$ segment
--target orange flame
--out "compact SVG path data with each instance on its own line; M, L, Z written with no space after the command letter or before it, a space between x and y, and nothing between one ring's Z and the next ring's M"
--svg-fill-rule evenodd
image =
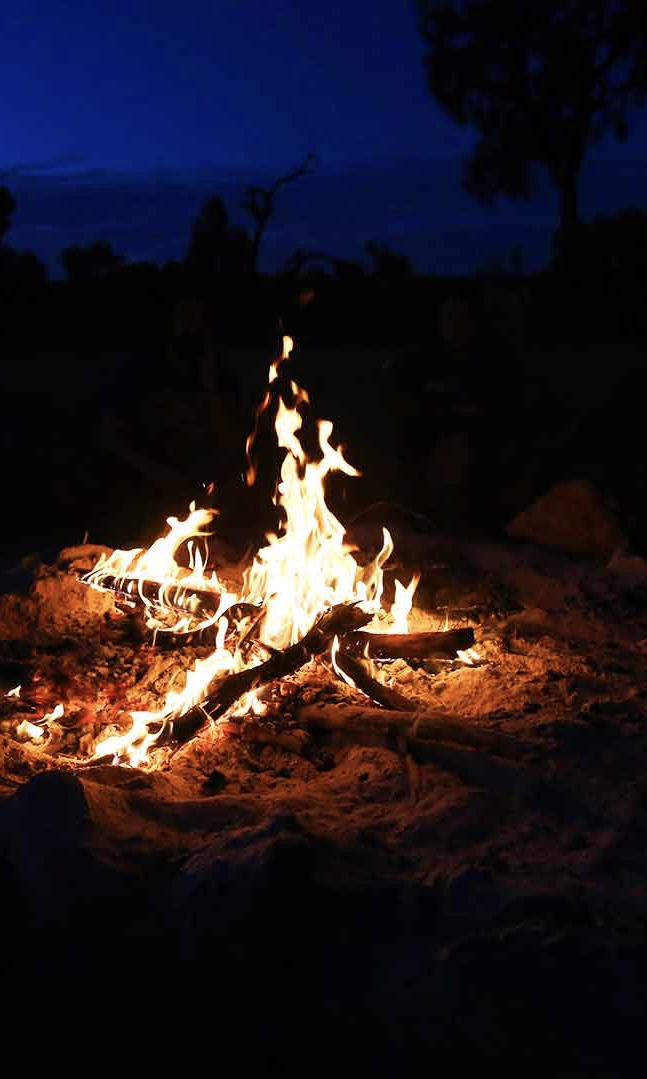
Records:
M303 421L299 407L310 403L307 393L293 381L289 384L294 402L288 406L281 395L266 393L256 412L254 429L247 441L247 483L252 483L256 472L251 456L260 417L276 399L275 431L279 447L285 450L276 497L285 515L278 535L271 534L244 575L241 596L223 591L215 571L206 576L208 528L216 511L191 507L186 519L168 518L169 532L146 550L116 551L106 559L103 555L85 581L99 589L108 582L144 600L150 627L180 632L215 624L218 628L214 652L188 672L184 690L169 694L160 712L131 712L132 726L126 733L100 735L93 748L95 758L107 755L137 767L148 762L150 750L167 725L200 702L213 678L251 665L241 655L236 643L228 647L226 640L231 629L226 611L239 600L262 606L264 614L260 630L263 643L278 650L300 639L327 608L340 602L357 602L369 614L382 613L383 567L394 548L390 534L384 528L382 548L370 564L361 567L353 556L354 547L345 541L345 529L325 502L325 480L331 472L339 471L350 477L361 473L346 461L341 448L330 445L334 425L325 419L318 422L320 459L310 461L298 437ZM419 577L415 576L406 588L398 581L391 616L394 632L406 632L407 618ZM190 604L191 592L196 589L213 592L217 612L201 620ZM270 386L277 380L280 366L292 352L293 340L285 336L281 357L271 363L268 379ZM176 559L181 548L189 551L189 569L181 567ZM263 705L251 696L237 706L258 709ZM177 613L178 599L186 593L186 613ZM154 596L143 593L143 581L155 584ZM233 628L244 633L246 619ZM169 614L169 598L174 599L174 615Z

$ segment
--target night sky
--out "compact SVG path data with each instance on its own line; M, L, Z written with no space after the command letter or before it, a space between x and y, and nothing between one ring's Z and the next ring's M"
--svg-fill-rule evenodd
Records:
M531 266L546 254L557 203L548 189L529 204L503 204L494 211L484 210L460 190L461 158L470 145L470 135L443 116L428 94L412 3L403 0L358 0L340 5L298 0L186 0L182 5L131 0L127 14L104 13L80 2L29 6L30 14L0 14L0 88L3 104L1 178L17 195L18 211L8 242L37 251L57 273L56 256L65 245L106 238L130 258L163 260L183 256L192 220L205 197L221 192L235 219L245 220L239 205L245 183L271 180L315 151L321 163L314 174L285 190L265 247L264 269L275 269L298 246L361 259L364 240L375 239L411 255L418 269L451 272L476 269L518 245ZM630 204L647 206L647 122L643 114L633 124L627 145L598 148L583 176L584 216Z

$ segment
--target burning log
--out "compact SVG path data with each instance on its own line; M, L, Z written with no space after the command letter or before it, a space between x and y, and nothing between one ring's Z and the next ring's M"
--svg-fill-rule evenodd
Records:
M338 604L322 615L301 640L281 651L277 651L265 662L218 680L207 688L205 699L201 703L173 721L169 726L173 739L181 743L187 741L212 718L218 718L244 694L272 681L293 673L315 656L327 650L336 636L341 636L367 623L372 617L355 604Z
M343 636L342 650L350 655L363 655L376 660L409 659L453 658L459 650L466 650L475 644L474 630L470 627L460 627L452 630L397 634L376 633L353 630ZM158 581L136 578L120 578L108 576L101 581L100 587L113 593L117 602L132 604L138 602L163 610L169 610L189 616L197 622L207 621L217 614L223 595L213 589L188 587L181 581L168 585ZM259 606L250 602L239 601L224 611L224 615L237 619L259 612Z
M180 581L170 584L148 579L106 576L97 587L113 592L116 602L129 604L140 603L162 611L171 610L176 613L187 615L197 622L208 621L216 615L222 600L222 593L206 588L189 588ZM257 604L240 601L235 603L224 611L223 615L239 619L259 611Z
M338 651L335 656L334 663L354 684L357 688L377 704L394 710L409 712L415 711L416 706L410 699L380 682L371 676L367 664L357 657L351 654Z
M475 644L474 631L471 627L461 627L452 630L398 634L381 634L362 631L352 631L345 636L342 645L343 650L357 655L362 654L374 659L385 660L401 658L421 660L435 658L454 658L458 650L466 650Z

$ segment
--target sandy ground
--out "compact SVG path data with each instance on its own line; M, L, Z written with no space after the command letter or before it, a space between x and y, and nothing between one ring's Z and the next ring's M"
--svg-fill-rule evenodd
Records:
M417 1074L424 1067L494 1062L504 1069L593 1076L628 1074L640 1042L647 968L647 786L647 592L626 564L619 570L513 543L480 543L424 533L387 521L395 536L397 576L422 570L411 629L473 626L479 658L474 666L442 660L382 664L380 677L417 705L494 736L488 745L436 738L422 748L390 736L300 734L299 709L314 702L331 711L366 698L334 677L327 662L317 659L268 692L274 733L297 733L297 752L245 736L245 724L210 724L186 746L157 749L145 770L90 763L81 753L88 736L132 708L156 707L207 645L167 648L152 643L136 619L114 621L111 600L77 582L78 575L97 555L82 551L49 566L23 565L0 600L0 674L5 692L21 681L32 705L4 696L0 716L0 854L6 915L13 928L3 950L12 985L64 997L86 986L101 997L112 977L125 995L134 980L153 1011L159 987L209 985L209 998L173 994L173 1015L217 1026L219 1051L242 1035L245 1051L238 1073L281 1074L308 1058L326 1073L341 1060L368 1075ZM56 744L43 749L15 733L19 720L61 701L67 717ZM352 536L366 552L378 541L373 525L363 525Z

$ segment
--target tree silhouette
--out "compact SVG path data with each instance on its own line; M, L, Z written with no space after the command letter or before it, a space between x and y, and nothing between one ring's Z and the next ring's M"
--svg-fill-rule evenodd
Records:
M647 25L641 0L502 0L415 0L420 33L426 45L425 62L431 94L454 120L475 129L479 139L466 167L467 191L489 204L500 194L526 198L533 190L538 166L545 168L560 197L561 207L555 241L558 252L570 250L579 222L579 180L588 149L610 132L622 141L626 136L629 109L644 102L647 86Z
M258 274L258 264L261 243L274 208L274 200L279 190L284 186L300 177L308 174L316 162L316 155L309 153L303 162L289 173L281 176L269 187L254 186L247 188L243 207L252 217L254 221L254 229L251 244L251 268L254 275Z
M27 289L42 285L47 280L47 270L43 261L32 251L19 251L8 245L0 245L0 280L4 283Z
M0 186L0 244L9 229L11 224L11 219L15 211L16 205L14 197L10 191L6 186Z
M119 269L125 261L125 256L115 252L109 242L98 240L86 246L78 245L72 245L65 248L61 254L61 260L69 280L79 281L92 279L104 276Z
M328 268L335 278L347 280L357 280L364 277L364 269L359 262L335 256L319 251L310 251L299 248L293 251L286 263L284 272L291 276L299 276L307 273L318 272L324 272L324 267Z
M412 276L413 268L411 260L407 255L393 251L389 248L374 241L367 241L364 246L365 251L371 261L374 274L387 281L401 281Z
M251 241L247 230L241 227L231 227L225 204L219 194L209 198L202 207L193 225L190 241L185 261L188 269L199 280L207 280L213 276L226 274L237 276L248 273L251 267Z

